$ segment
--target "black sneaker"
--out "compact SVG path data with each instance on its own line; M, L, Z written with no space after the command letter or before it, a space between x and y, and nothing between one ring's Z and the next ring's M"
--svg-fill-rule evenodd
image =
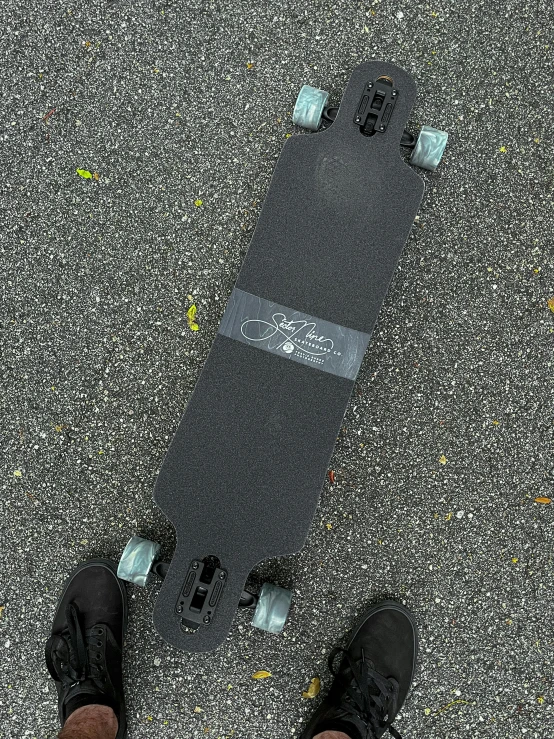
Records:
M335 679L328 694L302 734L300 739L311 739L322 731L341 731L352 739L380 739L387 729L394 738L401 739L400 734L391 726L406 698L413 678L417 652L417 635L414 617L405 607L392 601L386 601L372 607L364 616L355 628L346 649L334 648L329 657L329 668ZM342 656L338 670L334 670L334 663L339 652Z
M123 739L126 735L126 719L122 679L122 648L127 622L127 600L125 586L117 577L115 564L106 559L93 559L78 566L69 577L59 601L52 628L52 633L46 645L46 661L49 672L56 683L59 701L59 713L62 726L72 712L85 705L98 704L110 706L115 712L119 725L116 739Z

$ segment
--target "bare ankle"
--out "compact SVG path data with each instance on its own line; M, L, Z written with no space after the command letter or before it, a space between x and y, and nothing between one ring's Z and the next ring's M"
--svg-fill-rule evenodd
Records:
M115 739L117 734L118 726L117 718L113 710L107 706L95 704L81 707L70 714L57 738L60 739Z

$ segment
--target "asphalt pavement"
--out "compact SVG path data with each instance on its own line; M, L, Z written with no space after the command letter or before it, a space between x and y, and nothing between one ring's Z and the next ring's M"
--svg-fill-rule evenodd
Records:
M425 124L449 131L448 149L437 172L425 174L424 200L369 346L332 460L334 483L327 480L306 546L298 555L260 564L252 583L270 579L294 590L294 606L283 635L255 632L245 611L238 614L227 643L212 655L185 655L162 642L150 620L158 586L130 589L130 624L124 657L130 738L284 739L294 737L319 700L301 697L313 676L321 677L323 694L331 682L325 659L367 605L387 596L411 607L420 627L420 657L414 686L395 726L409 739L552 739L554 732L553 526L554 498L553 423L554 251L553 5L546 0L306 2L227 2L7 0L0 9L0 291L1 351L0 632L0 738L52 739L57 733L56 693L44 666L43 649L61 585L75 564L91 556L117 557L135 532L159 541L170 557L175 534L151 499L155 477L205 359L250 239L281 147L288 135L305 135L290 122L297 91L305 83L326 89L337 104L353 66L373 57L397 63L413 75L419 88L410 128ZM186 313L195 304L199 331L190 331ZM264 680L251 678L258 669L272 673ZM295 485L292 469L282 488Z

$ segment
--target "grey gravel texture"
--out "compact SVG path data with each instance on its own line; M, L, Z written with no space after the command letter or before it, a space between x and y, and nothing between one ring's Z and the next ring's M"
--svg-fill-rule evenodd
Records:
M42 652L61 585L75 564L91 556L117 557L134 532L159 540L170 557L174 532L150 499L155 476L205 358L247 247L282 143L295 129L290 119L297 91L305 83L328 89L337 104L352 67L371 57L396 62L414 75L420 92L411 122L449 130L449 146L437 173L423 175L427 186L423 204L371 341L332 461L336 483L326 484L306 547L298 556L261 564L252 582L272 579L294 590L294 606L284 634L276 637L252 630L247 613L239 613L226 645L212 655L187 655L170 648L155 634L150 617L157 586L130 589L130 622L125 654L130 737L284 739L295 735L317 702L301 698L312 676L329 686L326 657L366 605L385 596L399 599L415 611L422 645L414 688L396 724L406 737L433 739L551 739L554 735L554 635L552 621L554 506L534 502L554 494L552 356L554 317L546 302L554 295L553 6L548 0L317 2L151 2L13 1L1 5L0 241L2 349L1 437L0 738L53 738L57 732L55 689L45 670ZM185 316L192 299L198 308L199 332L190 332ZM259 668L273 673L266 681L250 677ZM81 179L76 168L98 173L98 179Z

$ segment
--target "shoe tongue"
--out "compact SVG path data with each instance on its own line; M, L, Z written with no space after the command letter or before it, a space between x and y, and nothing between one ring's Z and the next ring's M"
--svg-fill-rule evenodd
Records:
M78 696L85 695L98 695L98 688L91 679L87 679L79 682L75 682L69 689L66 698L66 702L67 702Z

